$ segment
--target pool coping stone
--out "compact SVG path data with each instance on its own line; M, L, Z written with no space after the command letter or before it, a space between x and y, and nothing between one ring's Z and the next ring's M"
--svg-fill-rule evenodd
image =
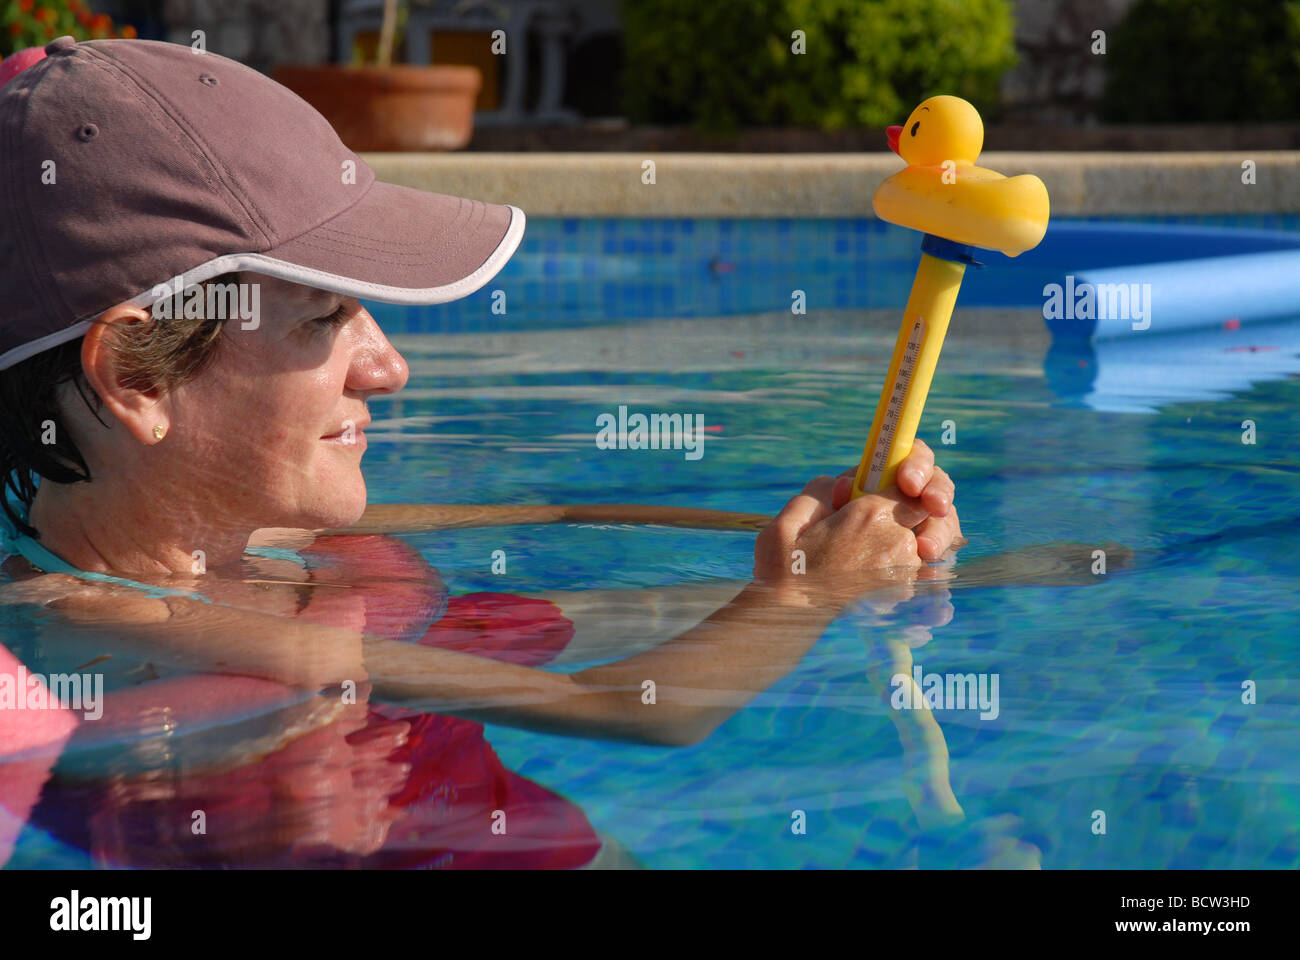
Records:
M888 154L516 153L363 153L381 180L424 190L519 206L531 217L607 217L674 218L874 217L870 199L877 184L901 168L901 160ZM1136 216L1202 214L1279 214L1300 212L1300 151L1242 151L1234 152L1166 153L1101 152L1077 153L988 152L978 162L1010 176L1030 172L1040 175L1048 187L1054 216ZM1243 183L1246 161L1254 162L1254 183ZM654 183L646 183L647 161L653 161Z

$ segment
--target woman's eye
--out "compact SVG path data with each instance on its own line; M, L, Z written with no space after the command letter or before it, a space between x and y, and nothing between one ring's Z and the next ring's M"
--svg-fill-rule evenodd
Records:
M912 126L910 133L912 137L916 136L919 125L919 121L916 121Z
M326 316L315 318L312 322L326 326L335 326L344 322L348 316L346 305L341 303L337 309L330 314Z

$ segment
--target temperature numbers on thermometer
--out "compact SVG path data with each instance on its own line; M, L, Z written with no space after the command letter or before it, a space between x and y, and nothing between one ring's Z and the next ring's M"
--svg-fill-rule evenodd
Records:
M862 488L864 492L875 492L885 469L904 405L912 380L924 335L925 325L924 317L917 317L910 330L886 408L883 422L872 455L866 482Z

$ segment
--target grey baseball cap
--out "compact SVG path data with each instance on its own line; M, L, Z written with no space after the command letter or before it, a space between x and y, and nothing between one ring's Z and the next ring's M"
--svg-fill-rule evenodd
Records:
M322 115L288 89L236 61L176 44L136 40L77 41L64 36L47 45L44 58L23 70L0 89L0 370L84 333L97 315L120 303L151 307L166 286L174 291L228 272L246 270L359 298L410 305L448 302L472 293L497 274L521 242L526 218L519 208L378 183L372 169L342 143Z

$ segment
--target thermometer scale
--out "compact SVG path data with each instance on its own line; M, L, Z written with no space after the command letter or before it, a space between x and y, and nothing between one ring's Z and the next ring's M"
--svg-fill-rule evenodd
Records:
M900 419L903 415L904 405L913 377L924 336L925 324L924 318L918 316L912 325L904 345L899 366L885 411L885 417L870 457L870 465L865 483L861 484L861 489L868 491L878 490L885 471Z

